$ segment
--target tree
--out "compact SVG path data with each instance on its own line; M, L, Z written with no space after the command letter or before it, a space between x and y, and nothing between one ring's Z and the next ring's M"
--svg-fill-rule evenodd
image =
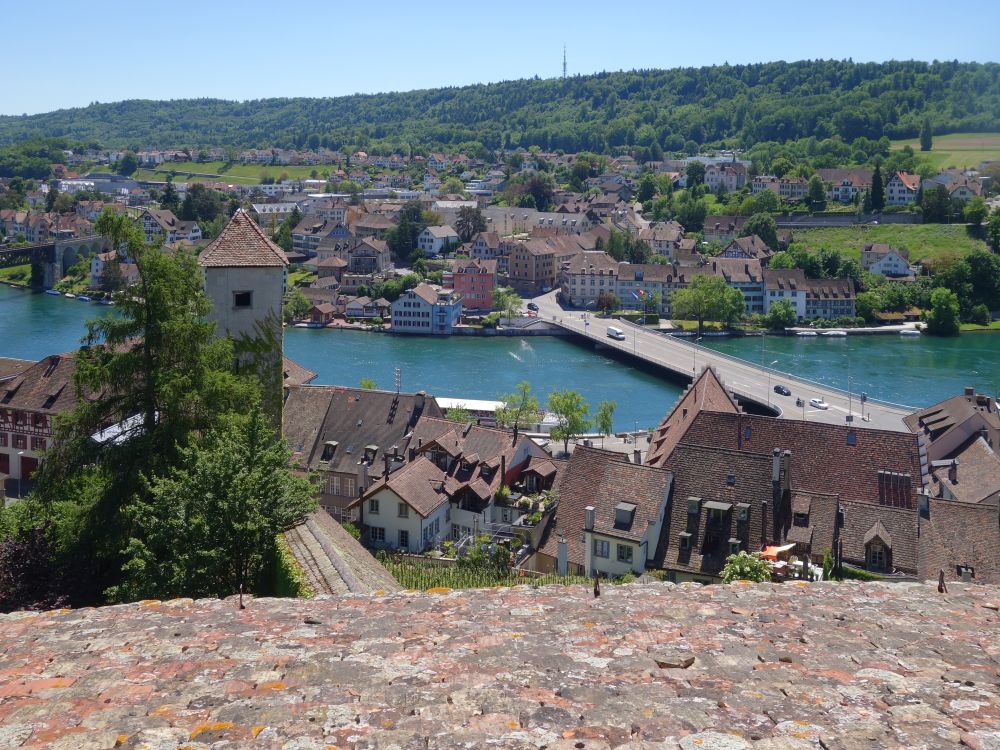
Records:
M985 326L990 324L991 320L991 316L989 308L984 304L978 304L972 307L969 318L969 322Z
M951 213L951 198L945 185L939 185L934 189L924 190L921 202L923 213L924 221L934 223L944 223L949 221Z
M973 196L966 204L963 210L963 214L965 221L978 227L982 224L989 214L989 207L985 200L982 196Z
M462 206L459 210L454 227L462 242L469 242L477 233L486 231L487 227L487 223L480 209L469 206Z
M65 606L69 601L64 592L65 588L55 555L55 551L48 539L46 525L39 524L0 538L0 613L21 610L49 610Z
M469 411L463 404L459 404L448 409L445 417L450 421L466 424L475 420L473 420Z
M602 436L609 435L613 432L613 417L616 407L616 402L612 400L608 401L602 401L598 406L595 417L595 427ZM602 440L602 448L603 446L603 438Z
M118 291L123 287L124 281L120 261L113 259L105 262L102 267L99 279L100 286L103 291L111 293Z
M723 582L728 584L738 580L743 580L761 583L771 581L771 567L768 561L763 559L758 553L751 554L746 551L740 551L739 553L731 555L727 558L721 574Z
M564 453L568 455L568 442L590 428L589 405L578 392L568 389L563 389L550 394L547 404L548 410L556 416L558 423L551 431L552 437L564 442Z
M284 300L282 309L284 322L290 322L304 318L308 313L312 305L301 289L296 288L287 294Z
M621 308L621 300L612 292L602 292L597 298L595 303L596 309L607 313Z
M777 229L774 217L768 213L758 213L750 217L744 224L740 234L741 237L756 235L769 247L773 250L778 249Z
M360 381L360 388L367 390L376 390L377 386L376 382L371 378L367 377L363 377Z
M131 176L138 168L138 161L134 153L128 150L117 163L114 170L119 174L125 176Z
M822 179L815 173L810 179L808 185L806 200L812 210L821 210L825 207L826 201L826 191Z
M173 180L172 176L168 176L166 185L160 200L160 204L162 208L167 209L175 213L179 210L179 198L178 193L173 184Z
M989 219L986 230L986 236L994 251L1000 253L1000 208L995 208Z
M522 299L511 287L496 287L493 291L492 296L493 308L501 313L501 316L510 320L516 317L520 314Z
M871 291L859 292L856 296L856 312L857 316L861 317L868 323L873 323L876 319L875 314L881 311L878 293Z
M929 117L925 117L922 123L919 135L920 145L920 151L932 151L932 129Z
M651 172L646 172L640 180L637 193L637 200L643 203L652 199L656 192L656 183Z
M782 299L772 303L767 314L767 324L771 329L778 330L786 328L796 323L797 317L795 310L790 301Z
M742 294L738 289L730 288L722 277L698 273L687 288L674 291L671 295L671 303L674 316L683 319L692 319L698 321L698 334L701 336L704 320L716 320L728 324L739 320L745 310L745 302Z
M121 512L134 526L125 551L124 580L110 591L111 599L126 601L142 598L223 597L248 590L260 590L267 559L277 535L316 507L313 488L308 480L294 475L289 468L290 452L258 405L245 415L230 413L202 438L192 438L180 452L179 461L163 473L147 479L148 493L136 494Z
M927 319L927 330L929 334L944 336L958 335L960 328L960 308L958 296L954 292L942 287L937 287L931 294L931 310Z
M56 200L59 195L59 191L58 190L53 183L49 185L49 189L46 195L46 199L45 208L46 212L52 212L55 206Z
M704 184L705 174L705 165L699 161L693 161L688 164L686 170L686 187L689 189L699 185Z
M885 204L885 184L884 186L880 165L876 164L873 171L872 182L872 188L868 200L873 211L882 211Z
M455 176L449 176L441 183L439 191L441 195L455 194L464 195L465 187L461 180Z
M513 429L515 442L520 428L532 425L538 421L541 411L538 399L531 392L531 385L526 381L521 381L513 393L497 396L502 405L496 409L496 421L498 426Z

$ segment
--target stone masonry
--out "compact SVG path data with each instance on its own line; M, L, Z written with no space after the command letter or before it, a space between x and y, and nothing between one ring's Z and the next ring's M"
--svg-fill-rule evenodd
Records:
M102 608L0 616L0 747L99 750L105 748L534 748L599 750L603 748L749 749L1000 748L1000 589L954 583L944 595L933 584L811 584L702 586L655 584L602 587L601 596L579 586L250 601L242 612L234 600L150 602Z

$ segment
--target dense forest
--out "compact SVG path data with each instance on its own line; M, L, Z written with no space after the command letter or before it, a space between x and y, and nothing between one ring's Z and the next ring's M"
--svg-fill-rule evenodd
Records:
M363 147L372 152L395 150L418 153L437 148L474 150L538 146L546 150L613 152L624 147L648 149L651 158L700 146L750 146L757 142L839 137L844 140L915 137L928 116L935 132L994 131L1000 122L1000 64L900 61L869 63L819 60L607 73L556 79L531 79L470 86L330 98L278 98L241 102L207 99L163 101L133 100L28 116L0 116L0 145L48 135L106 147L150 148L211 146L325 148Z

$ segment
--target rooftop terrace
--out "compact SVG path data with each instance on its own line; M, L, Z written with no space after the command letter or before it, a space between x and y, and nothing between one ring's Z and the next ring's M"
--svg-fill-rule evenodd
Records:
M846 584L710 586L658 584L605 587L597 600L589 587L564 587L251 601L242 612L233 600L150 602L106 608L0 616L0 747L48 748L371 747L651 748L784 750L797 748L1000 747L1000 589L952 584L948 595L927 584Z

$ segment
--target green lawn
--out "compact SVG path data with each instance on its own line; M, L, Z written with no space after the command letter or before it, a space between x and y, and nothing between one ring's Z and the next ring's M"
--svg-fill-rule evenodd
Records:
M973 332L996 331L1000 331L1000 321L992 321L990 324L985 326L973 323L962 323L960 326L962 332Z
M982 239L972 236L965 225L915 224L884 224L880 225L854 225L847 227L804 229L793 229L793 245L815 250L822 248L835 249L843 255L859 260L862 248L867 243L887 243L894 247L909 250L911 262L932 261L950 254L965 255L976 249L986 249L986 244Z
M937 169L953 167L962 168L973 168L981 161L989 159L1000 159L1000 133L957 133L933 137L932 150L928 152L919 152L919 138L893 141L891 147L897 149L909 144L920 157L928 161Z
M29 284L31 276L31 264L15 266L4 268L0 268L0 282L22 284Z
M314 281L317 277L315 272L303 269L304 270L293 271L289 272L288 279L288 286L290 290L298 286L303 286Z

